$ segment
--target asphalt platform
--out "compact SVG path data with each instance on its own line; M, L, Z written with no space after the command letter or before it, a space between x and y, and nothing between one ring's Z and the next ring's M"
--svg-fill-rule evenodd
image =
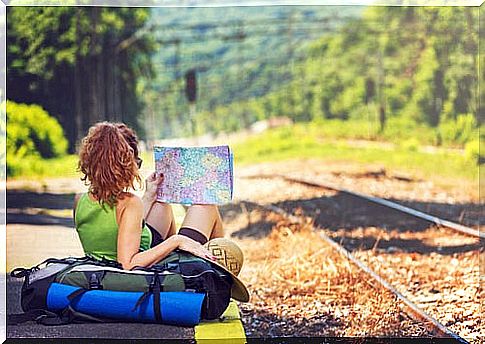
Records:
M128 323L111 323L101 324L97 323L81 324L72 324L56 326L46 326L37 324L34 322L28 322L18 325L7 325L6 331L7 339L12 338L87 338L132 339L194 339L194 328L154 324ZM20 291L23 280L7 276L7 319L10 314L17 314L22 313L20 302Z

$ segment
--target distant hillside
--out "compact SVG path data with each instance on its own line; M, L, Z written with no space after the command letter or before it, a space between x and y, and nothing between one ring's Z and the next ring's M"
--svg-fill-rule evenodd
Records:
M184 73L190 69L197 69L199 97L197 103L198 112L205 110L212 111L218 106L265 95L293 79L292 64L305 59L308 45L317 39L334 31L350 18L356 18L362 13L362 7L304 6L271 6L267 7L191 8L153 8L150 23L157 28L154 32L160 44L160 49L153 59L157 76L150 86L153 93L146 92L148 109L153 111L157 121L165 124L158 132L152 132L155 137L167 137L188 134L190 130L187 103L184 96Z
M325 120L334 119L366 123L357 137L374 139L379 138L414 138L427 144L461 146L473 142L478 148L478 128L484 103L477 100L485 98L485 89L477 87L485 78L485 73L478 73L477 66L485 61L483 54L479 55L479 39L484 27L478 8L415 7L387 8L368 8L361 18L344 25L336 34L324 36L309 47L305 58L294 66L295 78L263 96L217 108L208 113L200 113L198 118L201 131L237 130L238 126L245 125L259 119L277 116L287 116L295 121Z

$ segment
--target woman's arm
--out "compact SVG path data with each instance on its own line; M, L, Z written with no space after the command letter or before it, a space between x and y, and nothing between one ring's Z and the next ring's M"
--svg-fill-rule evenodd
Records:
M143 208L143 218L147 220L148 216L150 213L154 203L152 200L144 195L142 198Z
M145 192L142 198L144 212L142 217L145 219L147 218L151 210L153 205L156 200L158 188L163 180L163 175L157 176L156 172L154 172L147 177L146 182Z
M122 265L124 269L131 269L137 266L148 267L161 260L174 250L178 248L184 250L201 257L212 259L212 254L199 243L187 237L179 235L175 235L168 238L157 246L142 252L139 252L141 238L142 222L144 211L144 204L138 197L133 196L128 199L120 217L119 226L117 248L117 259Z

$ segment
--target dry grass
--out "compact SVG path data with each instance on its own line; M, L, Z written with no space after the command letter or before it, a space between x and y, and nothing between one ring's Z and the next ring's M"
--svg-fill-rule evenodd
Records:
M347 260L335 252L313 231L311 222L302 226L283 219L277 214L268 215L268 219L276 223L268 237L257 241L245 240L241 242L245 250L246 262L242 278L247 282L252 294L251 304L242 305L247 333L251 336L413 336L426 336L427 332L422 325L417 324L402 312L394 296L381 288L365 274Z
M356 256L381 274L401 292L429 314L456 333L473 343L483 343L484 324L480 300L483 300L484 290L479 281L479 255L477 251L473 251L450 255L441 255L433 252L429 254L409 253L398 253L390 254L383 252L355 252Z

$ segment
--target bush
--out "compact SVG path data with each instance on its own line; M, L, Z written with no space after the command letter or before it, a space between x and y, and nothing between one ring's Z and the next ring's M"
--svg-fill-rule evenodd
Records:
M381 138L397 144L401 146L414 146L413 142L404 143L405 141L413 138L418 140L420 145L428 145L435 144L436 129L430 127L424 124L417 123L408 117L401 116L403 117L389 117L384 132L380 134Z
M419 147L420 147L420 143L418 139L413 137L406 140L402 141L400 145L403 149L414 152L418 151Z
M8 100L6 105L7 133L7 174L11 176L15 175L27 165L35 163L42 160L64 156L66 154L68 143L64 135L62 128L56 119L52 117L38 105L34 105L18 104Z
M480 154L480 144L478 139L468 142L465 146L465 156L468 160L472 161L477 164L483 164L485 161L485 157L482 151L482 154Z
M50 159L44 159L37 157L32 157L21 159L9 160L10 162L7 166L7 173L9 177L33 178L44 177L79 177L76 170L78 159L79 159L77 155L66 155L62 157Z
M465 145L466 143L474 140L478 138L478 134L477 125L475 118L472 114L463 114L457 116L456 120L449 120L444 122L440 124L439 128L439 132L444 144L457 144L461 146Z
M50 158L59 157L65 154L68 146L68 142L64 136L63 129L55 118L51 117L47 112L37 105L18 104L11 101L7 101L7 154L21 158L29 156L35 156L43 158Z

